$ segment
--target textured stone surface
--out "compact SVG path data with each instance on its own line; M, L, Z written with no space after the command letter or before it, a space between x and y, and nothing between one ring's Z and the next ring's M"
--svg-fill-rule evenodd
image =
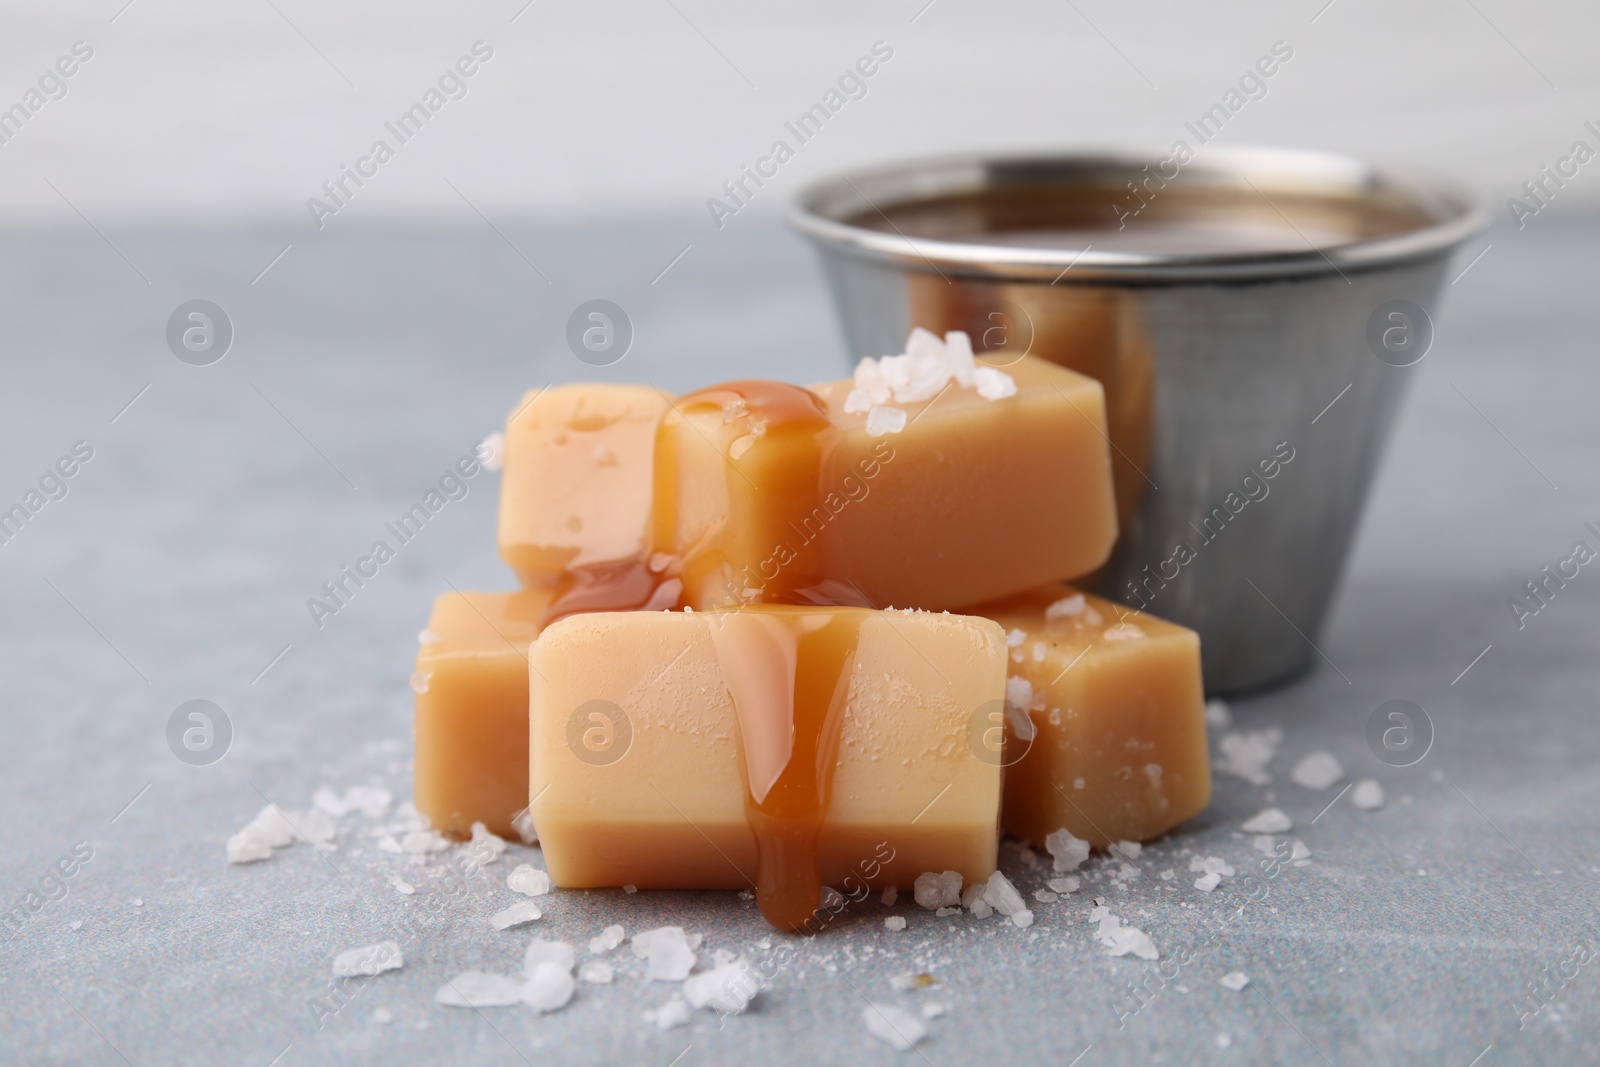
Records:
M106 232L150 284L93 233L10 235L0 244L0 500L9 505L80 438L96 455L0 554L0 723L0 895L15 901L84 840L95 854L0 950L0 1061L94 1063L277 1062L668 1063L692 1044L681 1063L1034 1061L1100 1063L1323 1063L1473 1062L1587 1062L1600 1042L1600 969L1556 978L1600 903L1600 721L1595 718L1600 579L1587 568L1519 631L1506 601L1599 522L1594 224L1507 231L1455 287L1373 499L1315 673L1292 687L1234 704L1234 729L1284 729L1265 788L1223 775L1208 812L1128 862L1089 860L1079 892L1033 905L1034 925L927 914L910 897L851 905L828 934L801 945L743 1017L664 1031L640 1017L673 995L625 946L608 954L617 981L583 986L563 1011L442 1008L433 998L446 979L472 969L516 976L531 937L585 944L610 923L702 933L701 970L721 948L762 961L775 941L751 901L732 893L551 892L536 924L497 933L487 917L517 901L504 876L539 853L516 845L453 898L436 870L462 853L431 853L422 867L380 848L362 814L341 818L335 852L295 843L261 864L228 866L223 843L269 801L305 812L315 788L375 781L409 797L410 662L434 592L510 584L494 549L494 476L481 475L318 631L304 601L357 557L531 386L586 377L653 381L670 391L755 373L813 381L846 371L817 270L800 243L771 228L507 231L549 284L493 232L335 234ZM562 336L569 310L600 295L628 309L638 336L623 362L597 373L568 354ZM223 304L238 329L232 352L207 369L180 364L162 340L167 314L195 296ZM1086 919L1095 895L1172 960L1193 956L1141 1009L1126 985L1150 974L1136 957L1110 958ZM1267 900L1247 902L1244 877L1264 855L1234 828L1268 805L1289 813L1312 861L1265 880ZM1367 717L1391 698L1420 703L1438 734L1418 766L1391 769L1367 751ZM169 752L164 727L174 707L199 697L225 708L236 736L220 763L190 767ZM1387 806L1371 814L1289 782L1289 768L1316 748L1385 787ZM335 953L392 938L406 964L359 987L322 1027L308 1000L328 996ZM894 1054L858 1022L867 1003L946 1006L914 1053ZM1240 872L1207 895L1193 890L1193 856L1220 856ZM1053 874L1006 849L1002 868L1028 900ZM1548 976L1556 1002L1518 1031L1517 1000ZM927 972L940 984L897 990L890 978ZM253 287L250 280L291 240L295 247ZM1240 994L1218 984L1234 970L1251 978ZM653 287L649 282L690 241L692 250Z

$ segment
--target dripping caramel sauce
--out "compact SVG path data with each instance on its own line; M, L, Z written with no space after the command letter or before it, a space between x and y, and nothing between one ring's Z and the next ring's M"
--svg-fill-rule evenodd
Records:
M822 893L818 845L828 806L863 611L817 612L791 606L762 606L708 615L719 664L734 701L747 821L755 838L757 853L756 893L759 910L771 925L783 930L796 931L815 915Z
M727 607L708 616L721 668L735 704L747 820L757 845L756 902L765 918L778 929L795 930L814 914L822 896L817 842L828 810L842 722L862 613L848 610L832 613L798 610L794 606L862 605L864 600L851 584L820 575L814 546L759 588L761 605L748 604L743 590L727 589L713 598L704 593L726 583L733 568L726 541L737 533L723 524L689 546L679 544L678 422L689 412L720 411L731 446L723 454L735 466L744 455L763 462L755 484L773 513L806 516L823 499L822 472L838 432L822 399L802 387L776 381L740 380L689 393L665 413L657 430L653 460L651 522L648 549L635 559L570 569L545 614L544 625L581 612Z

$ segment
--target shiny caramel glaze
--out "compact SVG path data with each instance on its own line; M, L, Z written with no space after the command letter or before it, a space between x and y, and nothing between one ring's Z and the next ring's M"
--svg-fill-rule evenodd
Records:
M739 736L746 815L757 845L756 901L764 917L778 929L798 930L815 912L822 900L817 841L827 812L860 628L866 611L846 608L835 611L764 605L713 613L708 620L722 671L733 700Z

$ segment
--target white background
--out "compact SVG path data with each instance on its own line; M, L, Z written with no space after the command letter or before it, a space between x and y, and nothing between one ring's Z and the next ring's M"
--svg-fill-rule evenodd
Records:
M463 100L450 102L329 226L474 220L474 207L495 221L545 221L661 213L707 216L705 199L761 153L877 39L895 49L865 98L847 105L750 205L755 212L778 212L805 179L864 162L949 150L1110 145L1164 149L1278 39L1296 53L1216 143L1304 145L1417 162L1465 179L1506 219L1505 199L1583 136L1585 119L1600 125L1600 16L1582 0L1333 0L1186 2L883 0L770 4L713 0L543 1L383 2L96 0L9 5L0 24L0 107L11 105L74 40L88 40L96 55L0 154L0 225L202 224L220 220L311 227L306 201L479 38L496 49ZM1600 161L1571 182L1539 222L1600 202Z

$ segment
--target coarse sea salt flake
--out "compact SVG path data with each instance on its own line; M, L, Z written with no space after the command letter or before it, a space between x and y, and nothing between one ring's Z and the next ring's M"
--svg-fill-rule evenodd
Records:
M1080 593L1075 593L1052 602L1046 609L1045 617L1047 622L1063 618L1074 618L1084 613L1086 606L1086 597Z
M1316 790L1326 790L1344 777L1344 770L1338 759L1328 752L1320 750L1309 754L1296 763L1290 774L1291 781L1304 788Z
M1047 835L1045 842L1046 848L1052 857L1054 870L1059 873L1070 872L1078 869L1090 854L1090 846L1088 842L1073 835L1070 830L1063 828Z
M535 901L529 900L517 903L493 915L490 920L494 930L504 930L540 919L543 913Z
M536 938L529 942L524 953L524 976L531 976L539 964L546 963L555 963L570 973L575 963L575 951L572 945L565 942L545 940Z
M978 366L973 373L973 387L980 396L989 400L998 400L1017 395L1017 385L1011 376L995 368L987 366Z
M683 984L684 997L695 1008L708 1008L725 1013L738 1013L743 1011L760 990L761 982L754 969L745 961L737 959L718 966L711 971L692 976Z
M1239 777L1256 786L1264 786L1271 782L1271 776L1265 768L1275 755L1282 738L1281 730L1272 728L1260 731L1226 733L1217 744L1222 757L1214 764L1221 771Z
M872 1003L864 1010L863 1017L867 1030L872 1036L899 1051L909 1050L927 1035L927 1026L920 1018L900 1008L888 1004Z
M599 955L610 951L621 945L625 938L625 931L623 926L619 924L614 924L605 928L602 933L591 938L588 943L588 949L591 954Z
M905 917L901 916L889 916L884 919L884 924L885 928L891 931L902 931L906 929L907 925L907 921Z
M576 982L568 969L555 962L540 962L522 983L521 1000L540 1014L560 1010L569 1003L576 989Z
M499 471L503 465L504 451L504 434L495 430L480 440L474 450L484 469L491 471Z
M661 1030L669 1030L689 1023L692 1018L692 1012L686 1001L678 997L674 997L658 1008L644 1013L645 1019L656 1024Z
M522 981L508 976L476 971L468 971L454 976L435 993L435 1001L445 1006L462 1007L497 1007L518 1004L522 999Z
M886 405L875 405L869 410L865 425L868 435L874 437L900 432L906 427L908 416L904 409Z
M401 968L404 963L399 945L393 939L375 944L348 950L335 956L332 963L332 974L337 977L372 977L382 972Z
M579 967L578 978L584 982L594 984L608 984L614 981L615 973L612 965L603 961L593 960L586 962Z
M1382 808L1385 802L1385 796L1384 791L1380 783L1372 779L1364 779L1355 783L1351 793L1351 802L1361 811L1373 811Z
M1219 984L1234 992L1241 992L1248 986L1250 979L1243 972L1235 971L1225 975L1219 979Z
M1290 817L1278 808L1272 807L1264 810L1241 825L1243 832L1254 834L1271 834L1287 832L1293 828L1293 823Z
M529 864L520 864L507 876L506 883L510 889L531 897L545 895L551 890L551 883L548 873L533 867Z

